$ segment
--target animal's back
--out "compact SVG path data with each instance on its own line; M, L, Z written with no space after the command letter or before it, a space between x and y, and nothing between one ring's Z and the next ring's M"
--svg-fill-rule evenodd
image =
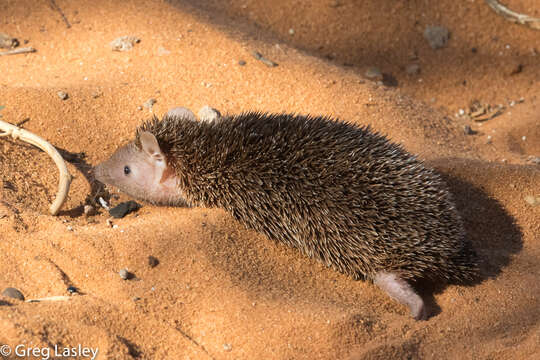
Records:
M194 204L224 208L241 222L273 239L297 248L304 253L356 278L371 277L379 271L396 273L403 279L428 277L462 280L472 277L475 271L474 255L464 238L463 227L450 195L440 177L399 146L388 142L386 138L365 128L322 117L245 113L238 116L226 117L212 123L185 123L177 128L178 134L157 136L160 145L170 149L170 155L180 186L188 201Z

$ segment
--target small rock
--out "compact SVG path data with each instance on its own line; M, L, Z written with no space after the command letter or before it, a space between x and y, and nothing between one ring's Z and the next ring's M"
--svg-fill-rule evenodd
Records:
M465 125L464 127L464 131L465 135L473 135L477 133L476 131L472 130L472 129L469 125Z
M19 41L15 38L13 38L7 34L3 33L0 33L0 48L15 48L19 45Z
M132 274L126 269L121 269L118 274L119 274L120 278L122 278L124 280L128 280L132 278L133 274Z
M522 141L526 141L526 136L522 136Z
M147 100L143 105L144 107L148 109L152 109L153 105L157 102L157 100L153 98L151 98Z
M486 144L491 144L492 142L492 136L490 135L487 136Z
M101 197L99 197L98 200L100 204L104 209L109 210L109 207L107 201L105 200Z
M70 225L68 225L67 228L68 231L73 231L73 227Z
M69 286L67 289L68 293L73 294L78 292L77 288L73 286Z
M207 105L204 105L200 110L198 114L200 120L204 122L213 122L221 117L221 115L219 111Z
M527 203L532 206L536 206L540 204L540 198L537 198L533 196L529 195L528 196L524 196L526 197L524 198Z
M23 301L25 300L24 295L17 289L12 287L8 287L2 292L2 296L17 299Z
M62 100L67 100L69 96L68 95L66 92L62 91L58 91L57 93L58 97Z
M458 112L459 115L462 116L466 113L465 112L464 109L459 109Z
M366 78L367 78L374 81L382 81L383 79L383 75L381 71L376 67L371 67L367 69L364 74Z
M233 349L232 348L231 344L223 344L223 347L224 351L229 352Z
M293 28L290 28L288 32L289 32L290 35L294 35L295 31Z
M242 66L246 65L246 61L241 59L241 60L238 61L238 65Z
M148 265L152 268L156 267L159 263L159 261L156 257L152 256L148 256Z
M128 214L137 210L142 206L136 202L132 200L129 201L121 203L113 208L109 209L109 214L114 218L122 218L126 216Z
M439 49L445 47L447 43L450 36L449 30L445 27L441 26L427 26L423 34L424 38L428 41L429 45L434 49Z
M139 105L138 107L137 105L137 110L140 111L144 108L143 107Z
M409 75L416 75L420 73L420 65L415 63L407 65L406 69L406 73Z
M140 42L140 39L134 36L123 36L113 40L110 44L110 45L113 51L128 51L132 49L134 45L135 44Z

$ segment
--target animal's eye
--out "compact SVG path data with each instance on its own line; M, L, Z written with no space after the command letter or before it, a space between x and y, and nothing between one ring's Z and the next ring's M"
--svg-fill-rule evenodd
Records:
M131 171L129 167L130 166L125 166L124 169L124 173L125 175L129 175Z

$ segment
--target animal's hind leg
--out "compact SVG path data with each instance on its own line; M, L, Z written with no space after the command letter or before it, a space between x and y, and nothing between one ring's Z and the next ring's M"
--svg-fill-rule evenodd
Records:
M427 312L423 300L415 291L409 283L401 278L396 273L382 272L378 272L373 279L376 285L387 293L390 297L403 304L408 306L411 312L411 315L417 320L427 320Z

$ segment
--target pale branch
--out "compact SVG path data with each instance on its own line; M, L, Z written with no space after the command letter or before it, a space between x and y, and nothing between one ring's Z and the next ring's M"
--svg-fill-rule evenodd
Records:
M13 55L27 53L31 53L36 52L36 49L35 49L31 47L22 47L24 48L19 48L11 49L6 51L2 51L0 52L0 56Z
M524 25L537 30L540 30L540 18L536 18L523 14L518 13L511 10L501 4L496 0L485 0L488 5L498 14L502 16L506 19L512 22Z
M4 133L0 133L0 137L10 136L15 139L20 139L41 149L49 155L55 162L59 170L59 182L58 191L55 199L48 209L52 215L56 215L65 201L67 197L72 178L62 157L53 145L36 135L26 130L20 128L9 123L0 120L0 130Z

